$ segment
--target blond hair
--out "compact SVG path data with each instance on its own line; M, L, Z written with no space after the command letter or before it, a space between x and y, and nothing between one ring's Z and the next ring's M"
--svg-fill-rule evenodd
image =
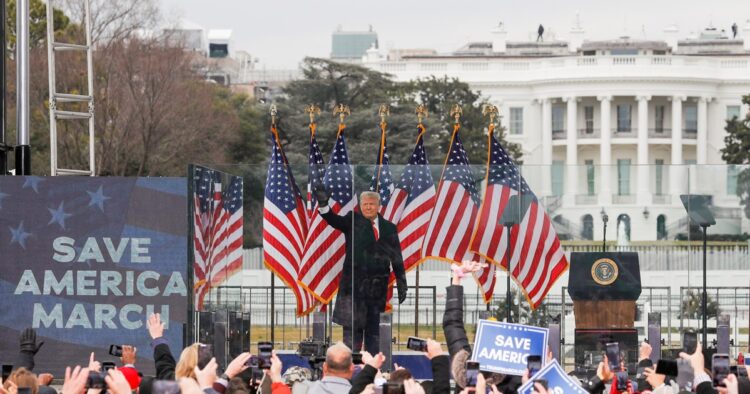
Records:
M5 383L4 381L3 387L8 391L10 381L11 382L15 383L18 388L30 388L31 394L38 394L38 385L37 376L30 371L25 368L21 367L11 373L8 377Z
M175 369L175 379L179 379L183 377L196 378L194 370L198 363L198 349L201 343L194 343L183 350Z

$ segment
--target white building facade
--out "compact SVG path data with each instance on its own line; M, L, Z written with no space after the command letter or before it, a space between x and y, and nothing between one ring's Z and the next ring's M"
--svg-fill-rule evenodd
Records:
M398 81L447 76L466 82L500 108L509 141L520 144L523 152L523 174L536 194L543 197L561 232L573 239L601 239L601 210L610 216L610 240L622 221L627 223L627 237L631 240L673 239L676 232L687 232L687 218L678 196L689 192L712 195L721 233L736 234L750 231L735 194L737 168L725 165L720 150L724 145L726 120L735 116L744 117L749 109L742 104L742 96L750 93L750 21L741 29L744 39L728 39L711 29L692 39L677 41L668 28L666 41L648 41L625 38L595 42L584 41L581 27L571 29L569 42L508 42L502 26L493 32L493 42L473 43L451 54L407 57L391 60L369 53L363 60L365 66L393 75Z

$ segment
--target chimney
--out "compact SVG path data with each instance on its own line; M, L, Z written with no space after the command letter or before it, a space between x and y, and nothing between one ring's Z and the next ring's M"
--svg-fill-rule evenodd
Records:
M747 19L743 27L741 34L742 34L743 44L744 49L750 51L750 19Z
M674 54L678 49L678 40L679 30L677 25L673 25L667 26L664 30L664 39L667 44L671 49Z
M499 22L498 26L493 29L491 33L492 35L492 51L498 53L502 53L506 52L507 34L503 22Z
M576 20L574 25L570 31L569 44L568 42L570 52L577 52L581 47L583 43L584 39L585 32L581 25L580 18L579 14L576 14Z

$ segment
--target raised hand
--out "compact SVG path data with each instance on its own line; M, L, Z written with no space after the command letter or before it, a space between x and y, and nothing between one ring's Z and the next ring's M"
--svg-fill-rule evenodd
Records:
M160 318L160 314L152 314L149 318L147 322L147 326L150 335L152 339L156 339L162 337L164 332L164 324Z

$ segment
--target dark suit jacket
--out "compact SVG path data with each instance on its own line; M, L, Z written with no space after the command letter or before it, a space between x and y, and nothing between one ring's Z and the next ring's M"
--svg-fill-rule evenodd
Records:
M397 280L405 280L405 272L401 253L401 249L396 226L379 215L378 219L379 231L379 239L375 241L372 222L357 212L351 212L341 217L330 210L326 213L321 215L328 224L344 233L346 240L346 254L343 268L339 283L338 297L351 296L356 300L362 300L374 304L384 310L388 278L392 268Z

